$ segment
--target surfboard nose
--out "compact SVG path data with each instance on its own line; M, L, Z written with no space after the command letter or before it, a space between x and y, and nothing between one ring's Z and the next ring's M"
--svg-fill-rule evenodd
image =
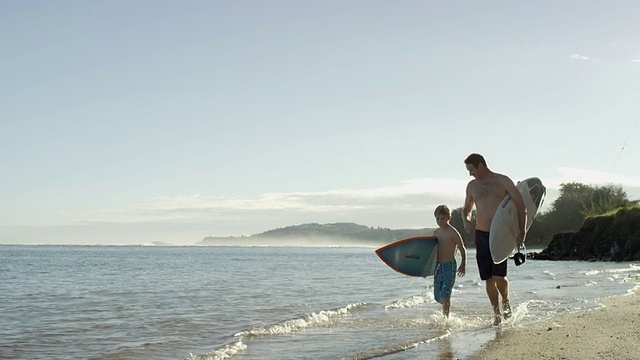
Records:
M527 182L529 186L529 190L531 197L534 201L535 206L539 209L543 202L546 194L546 187L544 186L539 178L528 178Z

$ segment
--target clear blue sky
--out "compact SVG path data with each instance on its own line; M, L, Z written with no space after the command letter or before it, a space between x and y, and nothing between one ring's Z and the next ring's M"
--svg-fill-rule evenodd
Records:
M140 244L158 241L192 245L206 236L249 235L280 227L305 223L353 222L374 227L415 228L436 226L431 211L442 202L454 208L462 205L465 185L470 179L462 161L472 151L485 155L490 168L515 180L539 176L548 188L547 207L563 182L622 185L632 199L640 199L640 126L633 128L640 115L640 2L634 1L318 1L4 1L0 3L0 243Z

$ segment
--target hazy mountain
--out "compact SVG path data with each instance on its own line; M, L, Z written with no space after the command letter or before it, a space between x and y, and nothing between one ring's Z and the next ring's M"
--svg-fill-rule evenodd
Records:
M195 245L208 246L336 246L382 246L398 240L416 236L431 235L434 229L430 228L416 229L402 229L394 230L386 228L374 228L352 223L342 223L324 224L311 223L280 228L249 236L231 237L206 237Z

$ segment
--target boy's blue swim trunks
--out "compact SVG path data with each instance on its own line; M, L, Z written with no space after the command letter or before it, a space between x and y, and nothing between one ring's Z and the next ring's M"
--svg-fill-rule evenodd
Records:
M453 286L455 282L455 278L457 269L457 265L455 260L450 262L439 262L436 266L434 277L434 297L436 301L440 303L444 299L448 300L451 296Z

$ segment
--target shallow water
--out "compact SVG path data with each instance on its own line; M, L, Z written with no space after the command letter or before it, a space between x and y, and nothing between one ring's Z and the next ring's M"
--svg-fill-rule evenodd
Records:
M473 250L469 252L468 276L458 278L452 297L452 316L446 320L440 313L441 307L433 300L432 279L406 277L391 270L368 248L218 247L20 246L0 246L0 358L57 359L79 358L126 359L351 359L382 358L386 359L465 358L495 337L496 328L491 327L491 311L482 282L478 279ZM514 316L502 326L522 326L562 314L597 307L599 298L626 293L635 285L626 278L640 273L640 265L627 263L550 262L528 260L522 267L508 266Z

